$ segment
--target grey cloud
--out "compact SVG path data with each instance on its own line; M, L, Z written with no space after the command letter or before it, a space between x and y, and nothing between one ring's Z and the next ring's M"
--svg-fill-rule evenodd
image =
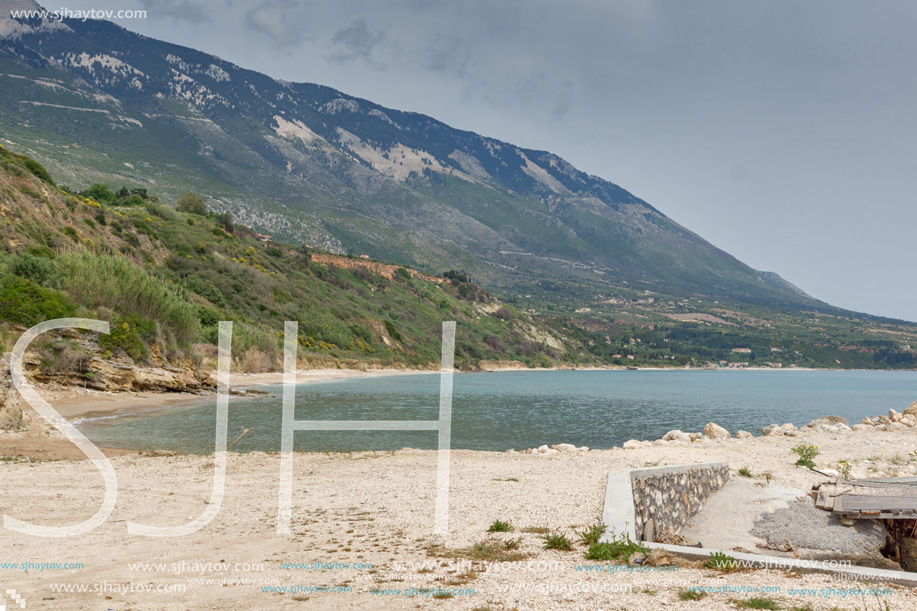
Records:
M309 5L298 0L269 0L260 6L248 12L246 18L249 27L270 37L277 46L286 47L300 43L305 37L304 31L298 24L294 17L297 9Z
M140 0L140 4L146 9L150 19L159 19L166 18L178 21L185 21L193 23L208 22L212 20L203 3L192 2L191 0Z
M384 32L371 33L366 18L354 21L351 25L336 32L332 39L332 44L339 49L329 56L333 61L344 62L362 60L373 64L373 53L385 39Z

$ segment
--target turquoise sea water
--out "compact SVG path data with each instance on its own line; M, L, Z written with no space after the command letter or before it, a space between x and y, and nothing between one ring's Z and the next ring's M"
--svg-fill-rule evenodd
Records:
M758 435L761 427L771 423L803 425L817 417L830 414L846 417L854 424L865 416L887 414L889 407L901 411L917 398L917 372L811 371L532 371L455 374L454 381L452 448L459 449L493 450L524 449L544 444L569 443L607 449L630 439L657 439L670 430L701 431L706 422L715 421L732 432L742 428ZM297 389L296 419L318 420L384 419L424 420L438 418L439 374L420 374L300 385ZM141 449L165 449L196 453L214 450L215 397L205 404L173 408L137 415L82 421L78 427L100 446ZM254 429L233 448L240 451L275 451L280 449L281 402L279 385L264 399L233 398L230 403L229 442L244 428ZM296 450L389 450L404 447L435 449L436 432L320 432L296 432Z

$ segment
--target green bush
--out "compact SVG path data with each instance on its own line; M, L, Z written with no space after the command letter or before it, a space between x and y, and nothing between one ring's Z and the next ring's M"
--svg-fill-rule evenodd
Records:
M203 200L192 192L189 192L179 197L177 204L178 211L201 215L205 215L207 211Z
M95 255L87 253L69 253L59 258L63 287L74 301L91 308L104 306L122 315L132 313L151 319L173 334L178 341L195 341L200 337L201 329L196 308L181 298L160 279L137 267L128 259L104 255Z
M396 329L393 323L389 320L385 320L384 325L390 337L396 341L400 342L403 338L399 332Z
M72 316L76 308L64 298L59 292L39 286L34 281L14 275L9 275L0 282L0 318L11 323L31 326L47 320Z
M815 466L814 458L818 456L820 452L819 451L818 446L810 445L802 445L792 448L792 451L800 457L795 464L798 466L802 466L810 468L814 468Z
M222 306L225 304L225 299L221 291L208 281L197 276L189 276L180 280L181 284L187 289L206 299L215 305Z
M207 327L216 326L222 319L219 313L212 308L202 305L198 305L197 308L198 317L202 327Z
M364 327L363 325L359 324L353 324L349 326L353 335L358 338L366 342L372 342L373 338L371 332Z
M56 186L46 168L36 161L27 157L23 157L22 160L23 165L34 175L45 182Z
M497 520L489 527L487 532L509 532L514 529L511 524L507 521Z
M79 193L82 196L100 203L106 203L111 204L116 200L116 196L107 185L100 183L95 183L89 188Z
M27 253L20 253L8 259L7 268L9 272L22 278L26 278L32 280L38 284L44 286L53 286L57 276L57 271L53 262L47 258L35 256Z
M120 349L135 361L145 359L149 354L146 342L155 340L156 334L156 323L150 319L131 313L117 316L115 321L110 324L110 334L101 334L99 338L99 344L102 348L113 352Z

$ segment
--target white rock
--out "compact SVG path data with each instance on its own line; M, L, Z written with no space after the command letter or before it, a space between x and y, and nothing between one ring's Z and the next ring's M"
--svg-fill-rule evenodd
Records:
M780 425L775 424L771 424L761 429L762 435L767 436L783 436L783 432L780 427Z
M578 448L578 451L583 452L587 452L591 449L590 448L586 446L581 446L583 447Z
M908 430L908 428L905 424L898 422L891 422L885 425L885 431L901 431Z
M546 445L542 445L537 448L537 452L540 453L546 453L550 448Z
M817 430L822 430L818 428L821 425L833 425L842 424L846 426L849 425L847 419L837 416L825 416L811 421L807 426Z
M874 430L874 427L870 425L860 423L852 426L851 429L855 432L870 431Z
M551 448L560 452L573 452L577 450L576 446L571 444L563 443L561 444L556 444L551 446Z
M917 417L910 414L902 415L901 422L907 426L912 427L917 426Z
M731 438L731 434L723 427L713 422L705 424L704 431L705 436L711 439L726 439Z
M894 422L900 422L902 418L902 414L893 409L889 409L888 418Z
M904 415L912 415L916 417L917 417L917 401L915 401L907 407L904 411Z
M788 436L793 437L797 436L797 429L793 424L789 423L784 423L780 428L784 435Z
M736 432L735 437L737 439L749 439L754 437L750 432L742 430L740 430Z
M689 437L690 438L692 442L700 439L704 436L702 433L696 432L690 432L692 433L688 433Z
M640 441L632 439L625 442L622 447L626 450L640 448L642 445Z
M686 433L682 431L678 430L671 430L662 437L663 441L683 441L690 442L691 440L690 436Z

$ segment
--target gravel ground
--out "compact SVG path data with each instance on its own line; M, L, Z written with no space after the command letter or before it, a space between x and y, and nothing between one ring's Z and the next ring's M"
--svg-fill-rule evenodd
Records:
M118 505L106 523L88 534L66 539L42 539L5 530L0 538L0 563L83 563L80 569L0 569L1 591L13 588L27 599L27 609L157 610L200 609L414 609L625 610L662 607L675 610L729 609L753 596L771 596L785 609L865 609L887 601L890 610L917 609L917 593L893 586L866 600L849 590L864 584L838 582L828 576L801 576L778 571L744 571L725 575L690 562L679 562L676 569L635 572L587 561L575 534L600 518L608 470L726 460L732 469L752 466L761 484L805 491L824 477L793 465L792 438L659 443L642 449L535 454L453 451L448 538L432 536L437 453L413 450L344 454L296 454L294 464L293 535L276 534L279 456L259 453L229 456L226 495L217 518L200 532L179 538L145 538L127 534L126 521L157 525L180 525L200 516L210 498L213 457L129 455L111 458L119 479ZM102 503L103 481L91 462L66 460L45 462L1 462L0 512L48 526L75 523L91 517ZM910 451L917 449L917 432L836 434L819 433L807 436L821 447L820 466L846 459L858 469L879 475L913 473ZM509 564L462 564L456 551L479 543L507 541L526 557ZM564 532L575 542L571 552L548 551L534 527ZM451 598L433 598L430 591L403 595L412 588L464 589ZM690 586L717 589L698 601L682 600L679 595ZM514 532L487 534L488 526L497 519L511 522ZM261 591L276 586L305 590L281 593ZM88 592L59 592L60 587L88 587ZM304 591L314 587L351 588L345 591ZM326 564L298 569L285 563ZM181 593L161 591L173 587L187 588ZM162 564L139 568L135 563Z

